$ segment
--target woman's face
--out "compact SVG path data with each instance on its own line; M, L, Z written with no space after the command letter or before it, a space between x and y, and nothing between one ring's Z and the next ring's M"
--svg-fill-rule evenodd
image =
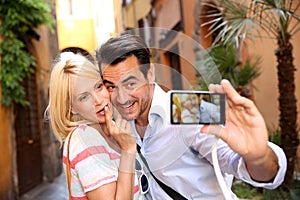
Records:
M80 77L72 77L73 94L72 111L73 114L78 114L81 118L92 122L99 123L105 123L104 107L107 106L111 107L109 98L109 94L106 88L105 88L101 79L95 79Z
M185 101L184 103L184 107L187 109L191 109L192 107L192 102L190 96L188 96Z

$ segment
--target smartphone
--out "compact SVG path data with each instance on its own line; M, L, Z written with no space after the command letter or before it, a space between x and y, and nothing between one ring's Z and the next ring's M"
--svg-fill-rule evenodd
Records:
M209 92L210 91L195 91L187 90L189 91L181 90L171 90L170 93L170 123L173 124L220 124L225 125L225 94Z

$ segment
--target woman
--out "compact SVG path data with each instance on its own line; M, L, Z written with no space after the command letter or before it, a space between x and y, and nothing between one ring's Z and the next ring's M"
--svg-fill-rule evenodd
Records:
M135 174L135 166L136 142L130 130L130 124L118 116L115 122L112 121L112 107L109 99L109 95L100 78L98 68L85 57L81 55L68 52L60 53L59 60L55 63L51 73L49 90L50 94L47 112L50 116L51 125L55 135L61 144L64 140L63 155L64 168L66 169L66 175L70 177L70 187L69 192L72 199L98 199L96 200L105 199L144 199L142 194L147 192L148 188L143 190Z
M181 119L183 123L198 123L199 119L198 118L199 114L198 110L193 104L192 99L194 94L182 94L181 97L181 106L182 108Z

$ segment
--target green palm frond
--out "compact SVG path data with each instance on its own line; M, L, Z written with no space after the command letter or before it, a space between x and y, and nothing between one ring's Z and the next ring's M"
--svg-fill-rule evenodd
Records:
M292 20L296 20L296 22L300 22L299 16L294 12L300 7L300 3L292 0L251 0L250 2L237 0L216 0L217 4L207 3L203 5L213 8L219 11L211 14L210 13L200 16L204 22L201 26L210 26L208 34L211 34L218 30L218 34L215 39L215 43L233 43L239 46L246 38L250 38L253 42L257 38L262 38L260 29L262 29L269 37L276 38L281 34L281 38L285 41L287 34L294 34L300 30L299 23L294 23L294 25L290 26ZM206 20L211 19L213 20Z
M259 66L261 62L261 57L251 57L246 60L245 63L240 63L236 56L236 48L232 45L216 45L207 50L207 54L203 55L201 60L197 64L203 68L201 71L202 73L202 78L199 79L200 85L202 85L203 79L207 78L208 74L216 74L211 72L212 66L216 66L223 79L228 79L235 88L245 86L248 84L260 75L260 68ZM204 69L207 71L203 72L203 70Z
M237 75L238 83L240 86L244 86L248 84L258 77L261 73L260 68L260 64L262 63L262 59L259 57L250 57L250 58L246 60L245 64L239 69L239 73Z

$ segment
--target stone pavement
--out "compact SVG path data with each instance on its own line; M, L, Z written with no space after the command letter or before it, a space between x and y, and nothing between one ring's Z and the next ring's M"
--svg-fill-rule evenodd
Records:
M42 183L22 196L21 196L19 200L68 200L68 192L67 185L64 172L61 175L55 178L53 182L46 182Z

